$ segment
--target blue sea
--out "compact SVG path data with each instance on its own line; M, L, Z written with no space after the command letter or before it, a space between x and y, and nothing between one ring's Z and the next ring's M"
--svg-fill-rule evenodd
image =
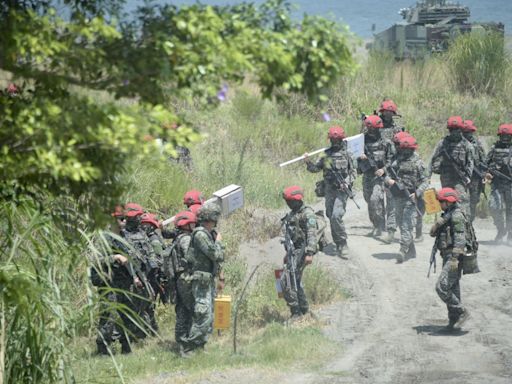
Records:
M363 38L368 38L372 36L372 25L375 25L375 31L379 32L394 24L392 23L403 21L398 12L401 8L407 7L415 4L415 0L323 0L319 1L291 0L295 7L294 16L298 18L303 14L320 15L332 18L348 25L351 31ZM494 21L504 23L507 35L512 33L512 0L464 0L459 3L469 6L471 13L470 21ZM201 3L211 5L224 5L240 3L243 1L229 0L202 0ZM197 2L194 0L176 0L172 1L158 0L155 3L162 4L189 5ZM126 10L132 10L144 3L143 1L127 0ZM264 0L252 0L251 3L260 4Z

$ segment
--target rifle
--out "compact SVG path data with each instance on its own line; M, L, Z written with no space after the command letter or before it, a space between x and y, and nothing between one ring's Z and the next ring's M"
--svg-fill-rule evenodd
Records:
M495 167L491 168L487 167L484 163L480 163L478 166L483 165L482 169L484 170L482 171L478 170L477 172L475 166L475 170L479 177L483 179L485 175L484 172L488 172L494 176L501 178L507 181L512 182L512 177L506 175L500 171Z
M360 209L360 207L356 201L355 196L353 192L352 187L342 176L339 172L332 172L335 176L336 180L339 184L339 188L345 191L350 199L354 202L357 208Z
M441 230L447 225L450 220L451 216L451 213L445 213L443 219L445 220L444 224L440 225L437 229L436 233L436 237L431 253L429 269L427 274L427 278L429 278L432 265L434 265L434 273L436 273L436 254L437 252L440 239L438 235Z
M366 157L368 157L364 160L358 160L358 165L363 174L371 170L375 172L379 169L377 162L374 157L373 153L369 150L366 144L364 146L364 151Z
M453 158L447 151L446 147L443 144L442 152L445 156L449 162L449 163L456 172L459 177L463 180L464 184L464 185L468 185L470 183L471 179L471 175L468 175L466 171L461 170Z
M294 291L297 291L298 287L297 280L297 262L294 250L296 249L291 238L291 231L287 219L287 215L282 220L284 224L285 228L285 237L283 243L285 247L286 252L287 264L284 268L288 270L287 279L288 279L287 283L291 286ZM302 259L304 252L304 244L303 246L300 255Z
M414 203L415 208L420 218L422 214L418 208L417 203L415 199L410 197L411 194L403 184L395 170L391 165L390 167L386 169L389 170L395 181L395 183L390 189L393 193L393 189L396 192L392 194L397 194L398 196L402 195L402 196L407 198L413 203Z

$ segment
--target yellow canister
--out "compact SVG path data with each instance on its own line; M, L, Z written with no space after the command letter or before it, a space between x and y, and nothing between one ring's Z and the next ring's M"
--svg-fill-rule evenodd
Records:
M214 300L214 329L229 329L230 325L231 311L231 295L218 295Z
M433 214L438 213L442 211L439 201L438 201L436 196L436 192L434 188L429 188L431 189L427 189L424 193L425 211L428 214Z

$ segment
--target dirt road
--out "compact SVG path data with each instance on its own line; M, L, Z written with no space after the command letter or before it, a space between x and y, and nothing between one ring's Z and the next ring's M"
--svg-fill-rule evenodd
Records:
M325 254L319 254L317 260L334 271L351 296L347 301L324 308L316 314L330 324L324 329L328 336L340 343L340 354L327 363L321 374L304 372L287 373L284 377L275 378L275 382L286 383L453 383L512 383L512 247L493 244L495 230L490 220L476 220L475 226L480 244L479 260L481 273L462 277L462 299L473 315L459 332L447 333L442 330L447 323L447 311L434 290L437 274L426 277L433 240L426 234L423 242L417 244L418 256L400 265L396 264L395 257L399 248L398 239L392 246L364 235L369 231L366 205L362 201L360 211L349 201L346 223L348 227L350 252L349 261ZM243 253L264 255L281 254L273 251L280 244L274 239L263 245L247 244ZM425 232L431 227L425 224ZM438 274L440 260L438 255Z

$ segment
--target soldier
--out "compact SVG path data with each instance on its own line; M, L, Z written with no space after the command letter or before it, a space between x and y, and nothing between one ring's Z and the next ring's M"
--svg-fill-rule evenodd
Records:
M197 216L198 225L192 233L189 248L186 254L186 260L192 271L191 280L194 303L194 311L188 338L182 337L182 341L187 348L183 353L187 354L198 348L203 348L207 341L213 322L213 298L215 287L215 277L219 276L218 290L222 290L224 283L224 279L221 274L221 264L224 259L224 248L221 242L221 235L215 231L221 212L217 204L213 203L203 205L199 210Z
M414 137L402 135L398 139L397 154L395 159L388 170L385 181L394 197L394 205L397 222L399 226L401 235L399 255L397 258L397 263L402 263L406 257L416 257L416 252L414 243L413 232L415 227L418 208L417 207L417 201L421 199L424 192L428 185L428 178L426 174L425 166L420 158L415 152L418 147Z
M284 297L290 309L293 321L308 312L309 307L302 283L302 273L305 267L312 263L313 257L317 250L316 229L317 229L316 216L312 209L304 204L303 199L303 190L297 186L292 186L284 189L283 197L291 210L282 220L285 227L285 246L287 254L284 260L286 267L281 279L284 289Z
M470 183L468 187L469 192L470 218L471 222L473 222L476 216L476 208L479 201L481 193L484 192L485 185L483 182L484 171L486 159L485 156L485 151L481 143L474 134L476 132L477 128L471 120L465 120L463 129L462 130L464 138L472 145L474 162L474 167Z
M469 235L468 230L468 222L459 202L458 192L452 188L445 187L439 190L437 194L438 199L444 212L441 217L432 227L429 234L437 239L434 246L439 250L443 260L443 268L436 284L436 290L440 298L446 303L448 310L449 323L447 327L450 330L456 327L460 327L469 317L469 312L462 304L461 299L460 284L460 280L463 264L461 261L466 253L466 247Z
M344 140L346 136L343 127L335 126L329 129L328 133L328 137L331 143L330 148L326 149L323 155L316 163L312 163L306 154L305 160L307 165L307 171L315 173L323 170L323 178L325 190L325 200L326 214L330 221L332 237L337 248L337 253L340 257L346 252L347 246L347 234L343 220L346 211L347 199L352 193L352 184L356 177L356 169L352 157L347 151L346 143Z
M368 203L368 211L370 220L374 227L369 236L380 236L385 227L386 219L385 203L383 177L386 168L390 166L394 156L395 150L393 144L389 141L382 138L380 132L383 127L383 123L380 117L375 115L365 117L364 124L366 129L365 138L365 147L364 154L358 158L358 173L363 173L363 193L365 201ZM390 227L388 231L393 232L394 228Z
M187 343L194 313L194 298L192 288L191 275L191 268L186 259L186 255L190 244L192 231L195 227L197 220L195 214L189 211L183 211L177 214L174 222L177 230L177 235L169 252L167 252L164 261L164 270L167 281L171 282L176 294L175 305L176 320L175 329L175 339L180 347L180 354L185 355L185 351L190 349Z
M380 104L379 111L379 116L382 120L383 124L383 128L381 130L381 134L383 138L389 141L392 141L396 133L403 131L403 128L397 125L394 119L394 117L398 115L397 111L397 107L395 103L390 99L386 99Z
M473 156L473 150L471 145L464 137L462 133L464 126L463 119L459 116L451 116L447 122L447 127L450 133L438 143L434 151L429 168L429 175L433 173L440 174L440 178L442 187L449 187L455 189L458 193L461 207L465 212L469 212L469 201L467 191L468 184L470 183L474 165Z
M185 193L185 194L183 198L183 201L188 210L191 211L196 214L198 210L204 202L205 201L203 195L200 191L196 190L190 190Z
M154 251L146 234L141 227L141 218L144 212L139 205L131 203L125 205L125 209L126 225L121 234L130 247L135 271L142 283L135 287L135 293L143 298L130 298L136 309L136 312L141 318L149 329L142 329L138 328L135 332L136 338L143 338L147 335L148 331L156 333L157 329L156 322L154 318L154 303L155 293L153 287L158 285L158 278L159 266Z
M498 133L499 139L492 147L487 156L487 164L488 170L485 176L486 180L491 182L491 193L489 203L490 210L497 230L495 241L501 241L504 236L508 234L507 239L509 245L512 245L512 124L503 124L499 126Z

